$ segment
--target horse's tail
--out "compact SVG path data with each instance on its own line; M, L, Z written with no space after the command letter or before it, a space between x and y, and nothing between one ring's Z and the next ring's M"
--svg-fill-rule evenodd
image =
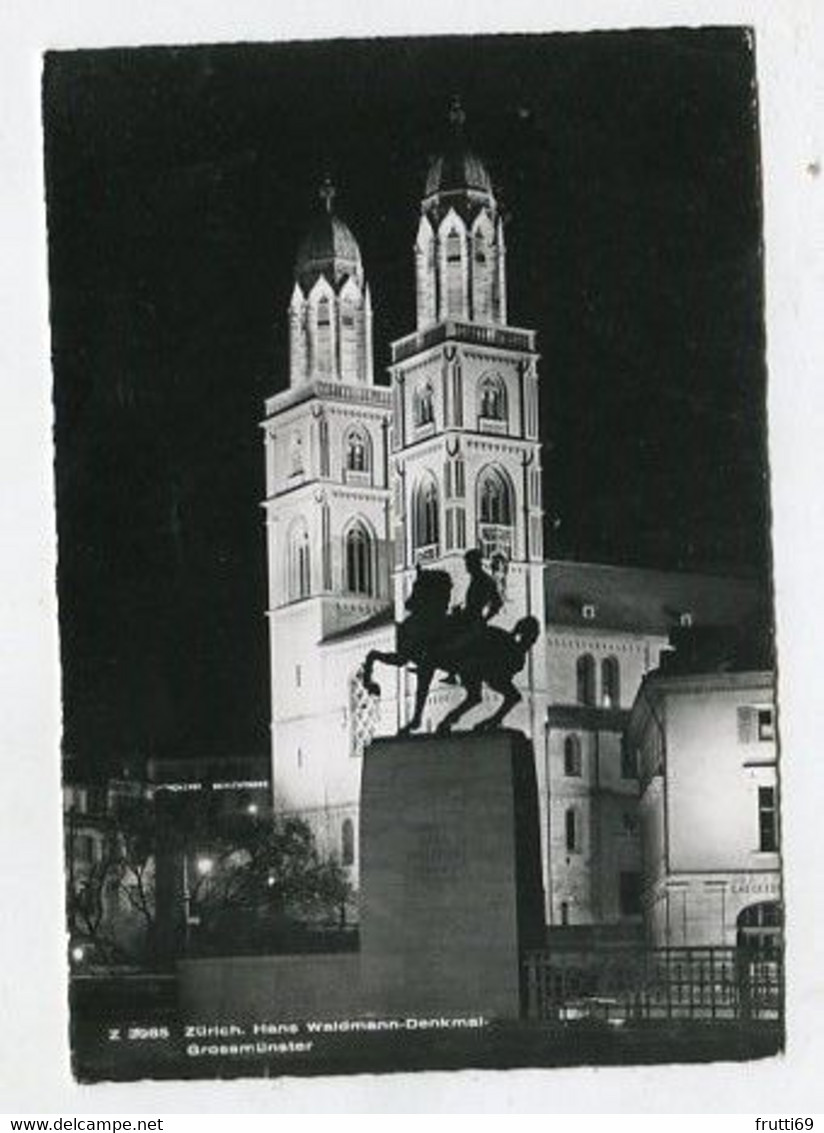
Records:
M511 632L512 639L521 652L525 654L530 650L537 640L540 632L540 628L538 620L533 616L529 615L520 619L516 624Z

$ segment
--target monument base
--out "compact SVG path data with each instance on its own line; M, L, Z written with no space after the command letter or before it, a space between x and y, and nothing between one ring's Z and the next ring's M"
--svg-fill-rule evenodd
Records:
M361 800L361 997L370 1013L415 1015L453 1013L515 1019L524 1012L523 952L543 945L543 898L540 861L537 793L532 746L520 732L500 731L477 735L469 733L376 740L364 754Z

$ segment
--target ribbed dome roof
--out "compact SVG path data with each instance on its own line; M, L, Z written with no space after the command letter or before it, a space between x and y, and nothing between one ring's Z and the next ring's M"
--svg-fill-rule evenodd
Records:
M320 274L324 274L332 284L336 285L348 276L354 276L362 283L362 262L359 246L349 227L330 211L334 192L328 182L320 192L326 202L326 209L317 215L299 248L295 269L296 278L303 287L310 287Z
M483 161L466 145L464 138L465 115L457 97L453 102L449 115L452 128L452 136L449 144L442 154L434 159L429 169L424 193L427 198L440 193L453 193L470 190L492 195L492 182Z
M468 149L461 147L436 158L430 167L426 181L425 193L427 197L437 193L460 191L466 188L492 194L492 185L488 172L480 159Z

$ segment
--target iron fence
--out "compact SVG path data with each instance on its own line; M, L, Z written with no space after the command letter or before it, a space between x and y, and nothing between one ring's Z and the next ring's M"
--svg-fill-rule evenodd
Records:
M662 1021L741 1022L779 1022L783 1020L783 957L780 951L760 952L745 948L723 947L650 949L614 948L595 951L567 951L552 948L531 952L525 957L525 970L528 1018L562 1022L595 1021L613 1025Z

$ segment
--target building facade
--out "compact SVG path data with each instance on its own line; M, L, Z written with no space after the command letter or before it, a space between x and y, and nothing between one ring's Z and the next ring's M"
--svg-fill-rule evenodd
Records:
M776 741L773 673L764 671L705 672L669 675L665 671L648 676L638 693L627 737L639 763L645 919L651 944L664 947L750 944L766 949L780 941L782 922L778 765Z
M391 650L417 570L435 566L453 578L452 602L462 604L468 579L463 555L477 547L498 585L503 607L493 623L508 629L530 614L545 628L516 681L523 698L505 722L531 737L536 756L548 921L554 924L639 923L641 866L637 775L623 743L628 712L644 674L655 668L674 625L727 623L751 616L757 598L752 587L725 580L547 560L545 556L539 361L534 331L509 324L504 224L486 167L464 142L462 114L455 108L450 142L431 164L424 187L413 254L417 317L414 331L391 344L390 386L374 382L369 288L356 239L332 209L331 190L298 253L289 316L291 346L289 388L267 400L264 418L274 798L276 807L309 818L323 847L343 859L357 884L360 757L372 736L394 734L411 716L416 679L412 672L379 667L380 699L366 694L360 672L368 649ZM463 692L435 680L423 726L431 732ZM461 722L467 729L497 708L498 697L485 692L483 703Z

